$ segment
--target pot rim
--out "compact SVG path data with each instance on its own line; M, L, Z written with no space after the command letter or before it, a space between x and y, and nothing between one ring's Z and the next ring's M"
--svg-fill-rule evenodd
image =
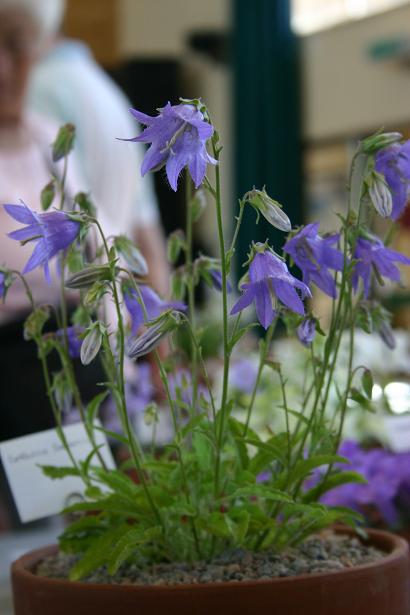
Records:
M122 591L144 593L166 592L203 591L216 588L220 589L236 587L244 588L256 585L278 584L283 585L291 583L305 584L317 580L333 579L336 577L345 579L357 573L364 573L380 567L389 567L401 560L408 558L409 546L405 539L392 533L381 530L366 529L369 540L364 540L351 528L334 528L335 534L341 534L356 535L362 542L386 552L386 556L372 562L337 570L285 577L273 577L269 579L256 579L244 581L229 581L212 583L147 585L126 583L92 583L45 577L35 575L32 570L41 560L48 556L55 554L58 550L58 544L50 545L28 552L12 563L11 570L12 576L17 576L31 580L36 579L36 583L47 586L62 587L68 584L73 587L88 588L92 591L111 591L116 588Z

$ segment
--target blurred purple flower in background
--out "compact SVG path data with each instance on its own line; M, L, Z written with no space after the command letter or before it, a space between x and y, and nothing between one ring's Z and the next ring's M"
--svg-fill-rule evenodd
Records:
M405 508L406 502L410 501L410 453L393 453L379 448L364 450L356 441L346 440L340 446L338 454L349 459L350 464L336 464L340 470L353 470L364 476L368 482L367 484L353 483L344 484L333 489L322 496L321 501L330 506L346 506L363 513L370 507L375 508L381 515L386 523L391 526L396 526L400 519L400 510ZM315 478L319 479L327 469L315 472Z
M313 318L305 318L299 326L297 330L297 335L300 342L305 346L310 346L313 341L315 337L316 331L316 320Z
M0 271L0 299L5 297L6 289L6 276L4 272Z
M392 200L393 204L391 218L395 220L401 215L406 205L409 195L410 173L410 139L402 144L395 143L388 147L380 150L376 155L376 159L375 168L377 172L383 175L392 194Z
M397 282L400 282L400 271L394 263L394 261L404 264L410 265L410 258L409 258L398 252L385 247L382 241L377 236L370 239L359 238L357 241L354 257L358 261L355 266L352 279L353 287L357 291L360 277L363 282L364 296L368 297L370 290L371 276L374 269L381 276Z
M27 273L41 265L44 269L46 280L51 283L49 267L49 260L59 252L69 246L76 238L80 230L80 223L71 219L68 214L62 211L55 211L39 214L31 209L26 205L6 204L4 207L8 214L17 221L27 225L26 227L9 233L8 236L12 239L18 240L23 243L27 243L32 241L38 242L30 258L23 269L23 274Z
M319 223L312 223L305 227L285 244L284 251L288 253L302 272L305 284L309 285L313 283L325 293L331 297L336 298L337 294L334 277L329 270L340 271L343 269L343 254L333 246L339 241L339 234L334 234L327 237L323 238L318 234Z
M175 301L171 302L167 302L160 298L154 290L147 285L138 285L145 308L148 321L155 319L162 313L167 310L172 309L184 312L188 308L184 303ZM135 335L141 326L146 320L137 291L131 287L127 287L124 291L124 300L127 308L131 316L131 329L132 335Z
M168 381L171 397L178 402L182 403L184 405L191 407L193 403L193 394L192 377L191 372L187 369L182 368L168 375ZM207 388L198 382L197 393L198 400L202 396L207 402L209 399L209 393Z
M132 380L127 379L125 387L126 401L128 414L133 424L138 414L143 414L146 407L153 399L155 390L152 378L152 371L148 362L140 362L136 371L135 376ZM104 427L116 433L122 433L122 428L116 408L114 399L111 397L102 405L101 415Z
M69 357L73 358L79 358L82 344L83 340L79 336L85 331L84 327L76 326L67 327L66 332L68 344ZM64 339L64 329L59 329L56 333L57 338L63 343Z
M219 291L222 291L222 274L220 270L216 269L210 269L209 273L212 279L212 282L215 289ZM229 280L227 280L227 292L230 293L232 292L232 287Z
M273 308L272 301L275 297L291 310L299 314L304 314L304 308L303 303L296 290L299 289L303 298L311 296L309 288L302 282L290 274L285 263L268 249L257 251L249 267L249 282L242 285L243 294L231 310L231 314L239 313L253 302L255 303L258 320L266 330L274 319L276 312ZM255 247L259 250L263 246L259 244Z
M232 362L229 374L229 381L230 387L239 392L247 394L251 394L256 380L258 368L253 361L243 358Z
M141 134L134 138L127 140L147 143L151 143L142 163L141 172L143 176L149 171L157 171L165 165L168 179L173 190L177 191L177 183L179 175L183 168L187 166L196 188L203 182L208 162L216 165L216 160L209 155L206 148L206 142L213 136L214 128L210 123L204 120L203 114L193 104L181 104L173 106L168 102L166 106L160 109L158 116L152 117L134 109L129 109L133 116L146 127Z

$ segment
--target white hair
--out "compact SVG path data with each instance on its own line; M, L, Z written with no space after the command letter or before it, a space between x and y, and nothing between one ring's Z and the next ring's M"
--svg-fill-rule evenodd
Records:
M26 10L31 15L38 25L41 38L45 39L57 33L61 25L65 10L65 0L0 0L0 10L8 8L14 8Z

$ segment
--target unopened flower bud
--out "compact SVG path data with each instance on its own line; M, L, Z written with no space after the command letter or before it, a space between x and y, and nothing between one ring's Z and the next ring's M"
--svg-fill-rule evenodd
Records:
M41 335L44 326L50 316L50 308L46 305L35 308L27 318L24 323L24 340L32 340Z
M372 173L369 182L368 190L371 201L375 209L379 214L381 216L385 218L389 217L392 213L393 205L392 195L390 190L382 177L377 173Z
M305 346L310 346L315 338L316 330L316 320L313 318L305 318L299 326L297 330L297 334L300 342Z
M158 422L159 419L158 414L158 405L154 402L150 402L146 407L144 411L144 423L148 426Z
M92 286L95 282L110 279L110 267L107 265L94 265L85 268L69 277L65 282L65 287L73 289L83 289Z
M51 205L54 199L55 195L55 180L53 179L44 187L41 193L40 200L41 198L41 206L43 211L47 211Z
M101 328L99 323L94 323L88 331L85 337L81 346L80 357L83 365L88 365L97 355L100 349L102 342L102 335Z
M167 255L168 259L171 264L175 264L179 257L181 251L185 245L185 236L182 230L178 229L170 234L167 241Z
M195 192L191 203L192 213L192 218L193 222L197 222L205 210L207 206L207 200L205 192L203 189L200 189Z
M378 331L381 339L390 350L394 350L396 346L396 340L391 327L389 323L384 320L379 327Z
M56 162L63 158L69 154L73 147L75 136L75 125L68 123L61 127L58 132L57 136L52 146L52 154L53 162Z
M146 261L140 250L137 247L129 238L123 235L115 237L114 244L118 252L124 259L127 264L134 273L139 276L144 277L148 274L148 266Z
M170 311L165 313L159 318L140 336L133 341L128 348L128 354L130 358L136 359L149 353L157 347L163 338L177 328L181 321L181 317L179 313L175 311Z
M375 153L380 150L402 140L404 136L400 133L396 132L392 132L388 133L381 133L372 135L363 140L361 144L361 150L366 154L371 154Z
M261 190L255 188L244 195L244 199L252 205L257 211L261 213L270 224L276 228L285 232L289 232L291 229L291 223L287 215L283 212L282 207L279 203L271 198L267 193L265 189Z

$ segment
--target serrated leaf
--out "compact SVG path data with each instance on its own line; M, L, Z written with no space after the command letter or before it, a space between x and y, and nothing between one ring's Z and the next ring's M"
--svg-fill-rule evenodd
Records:
M233 335L229 341L229 352L233 352L232 351L236 345L242 338L245 335L253 328L259 325L256 324L258 323L252 323L241 328Z
M131 528L121 536L111 553L108 559L108 570L109 574L114 575L123 562L130 557L139 546L156 538L161 534L161 527L155 526L142 531L140 528Z
M304 502L310 502L319 500L322 495L332 489L344 484L353 483L366 484L367 480L360 474L354 471L339 471L341 472L336 472L327 477L326 480L322 480L319 484L305 492L302 498Z
M342 463L344 464L349 463L349 460L343 457L336 455L316 455L306 459L302 459L297 462L289 474L288 479L289 483L297 483L305 478L315 469L325 465L326 466L337 463Z
M283 491L276 489L271 488L267 486L255 484L256 485L252 485L238 488L231 494L225 497L225 499L232 499L246 497L244 498L253 497L258 497L267 500L285 502L292 502L291 496Z
M104 391L96 395L88 404L86 408L86 419L89 425L93 427L94 419L97 414L101 404L107 396L108 391Z
M79 470L74 467L57 466L47 465L39 465L39 466L46 477L53 479L62 479L69 476L81 476Z
M74 565L70 572L69 578L73 581L83 578L107 562L114 547L125 533L129 531L129 525L122 525L124 526L116 527L104 533L104 534L94 541L90 548L86 551L85 555Z

